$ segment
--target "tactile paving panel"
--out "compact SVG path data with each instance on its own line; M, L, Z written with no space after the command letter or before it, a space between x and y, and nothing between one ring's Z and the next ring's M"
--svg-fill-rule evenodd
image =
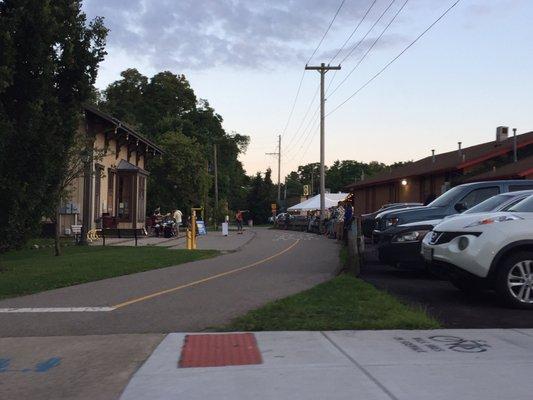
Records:
M208 334L186 335L182 349L180 359L178 365L180 368L203 367L234 366L243 365L262 364L262 359L254 334L250 333L240 333L238 334Z

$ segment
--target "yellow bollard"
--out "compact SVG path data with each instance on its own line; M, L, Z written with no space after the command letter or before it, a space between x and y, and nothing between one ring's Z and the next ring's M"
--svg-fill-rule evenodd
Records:
M192 245L191 232L187 227L186 236L187 249L190 250L192 249Z
M194 209L192 213L191 226L191 233L192 249L196 249L196 212Z

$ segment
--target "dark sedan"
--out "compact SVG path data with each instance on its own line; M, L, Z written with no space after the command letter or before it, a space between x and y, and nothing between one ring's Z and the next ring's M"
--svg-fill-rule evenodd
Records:
M416 222L392 227L381 233L377 249L380 261L393 266L413 266L418 267L424 265L424 261L420 255L422 238L444 219L435 219L435 220ZM474 213L504 211L525 198L533 194L533 190L526 190L522 191L505 193L494 196L482 202L466 211L461 215ZM446 218L453 218L453 215Z
M375 219L378 214L384 211L388 210L388 211L396 209L422 206L422 203L390 203L384 205L378 210L372 213L364 214L361 215L362 231L364 236L369 237L369 238L373 236L373 232L375 228Z

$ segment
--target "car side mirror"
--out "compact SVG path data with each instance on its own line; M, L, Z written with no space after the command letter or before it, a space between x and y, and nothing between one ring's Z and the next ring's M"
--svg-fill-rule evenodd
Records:
M461 213L467 210L468 208L466 204L467 203L461 202L457 202L454 207L457 212L460 213Z

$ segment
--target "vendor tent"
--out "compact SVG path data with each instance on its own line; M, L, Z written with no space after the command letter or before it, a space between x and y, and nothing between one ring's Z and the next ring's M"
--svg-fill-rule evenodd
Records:
M320 209L320 195L317 195L308 199L303 202L288 208L288 211L311 211ZM329 208L337 205L339 201L344 201L348 197L349 193L325 193L325 208Z

